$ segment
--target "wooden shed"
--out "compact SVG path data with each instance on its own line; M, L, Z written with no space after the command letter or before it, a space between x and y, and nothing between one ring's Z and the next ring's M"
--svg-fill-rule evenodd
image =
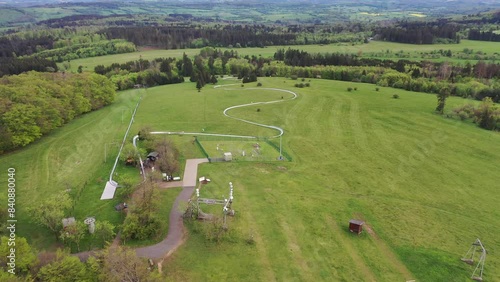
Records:
M349 222L349 228L350 232L356 233L359 234L362 232L362 227L365 222L360 220L351 219Z

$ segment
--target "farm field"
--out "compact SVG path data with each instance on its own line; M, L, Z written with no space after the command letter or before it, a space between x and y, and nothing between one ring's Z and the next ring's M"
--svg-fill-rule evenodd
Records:
M233 115L260 122L276 125L285 128L284 147L294 158L292 162L234 163L203 164L198 172L213 181L202 188L201 196L220 199L227 195L229 180L234 183L236 217L229 220L230 231L220 244L205 241L206 229L197 223L190 224L189 240L163 266L171 281L249 280L278 280L399 281L415 279L423 281L468 281L473 269L459 260L478 236L487 246L489 254L484 277L498 277L499 260L493 256L500 241L487 227L498 222L496 184L500 179L495 170L500 162L500 155L494 145L500 138L500 134L482 130L473 125L444 118L433 113L436 102L435 96L383 88L377 93L372 85L332 81L312 80L311 88L291 89L292 80L275 79L259 79L265 87L278 87L298 91L299 99L262 107L259 113L253 107L234 109ZM234 104L255 100L261 91L243 90L237 85L234 91L206 88L199 94L190 83L157 89L173 89L163 93L150 91L143 105L156 105L172 100L172 113L146 106L138 114L137 122L149 120L149 116L167 116L162 123L159 119L153 127L193 130L203 125L203 110L188 110L202 103L205 95L212 107L206 126L208 132L258 132L260 136L270 133L221 119L221 109ZM351 218L364 219L369 227L368 231L356 236L347 231L347 223ZM190 102L185 114L179 113L180 105L175 102L180 92ZM468 102L458 98L450 98L448 108ZM205 212L220 213L220 206L202 208ZM359 91L348 93L346 88L355 85ZM391 99L393 93L398 93L401 99Z
M441 49L456 52L462 51L466 48L489 54L499 52L498 43L492 42L462 40L460 44L443 44L421 45L406 44L380 41L372 41L367 44L356 45L344 44L286 46L271 46L263 48L235 48L231 49L225 48L219 48L223 51L228 50L236 50L241 56L252 55L267 57L272 57L277 50L283 48L294 48L306 51L312 53L324 53L328 52L351 53L357 54L360 52L364 54L368 57L374 57L367 53L385 52L389 51L395 53L400 51L407 52L417 55L416 50L419 52L428 52ZM151 60L155 58L168 57L181 58L184 52L189 56L193 56L199 53L199 49L178 49L174 50L151 50L120 54L72 60L70 63L70 70L76 72L80 64L86 71L93 71L95 66L100 65L110 65L113 63L123 63L129 61L143 59ZM456 62L460 60L453 58L447 58L443 57L442 60L450 60ZM394 54L387 54L387 58L395 59ZM62 63L57 65L61 67Z
M130 134L147 124L155 131L179 131L251 135L268 137L276 135L276 131L247 124L223 116L222 111L227 107L239 104L284 99L282 103L233 109L230 115L281 127L285 130L282 147L293 157L293 161L248 162L203 164L198 172L213 181L202 188L202 197L220 198L227 194L229 180L234 183L236 217L229 219L230 231L219 244L205 240L206 228L200 223L188 223L188 241L164 263L163 271L171 281L254 281L273 280L290 281L311 280L358 281L469 281L472 268L459 260L476 238L480 238L489 250L485 271L485 280L500 277L500 260L496 256L500 240L491 229L500 224L500 211L496 208L499 198L496 187L500 177L497 172L500 156L496 146L500 140L498 133L480 129L474 125L445 118L434 114L436 96L381 87L377 93L374 85L312 79L310 88L294 88L294 81L282 78L258 78L264 86L256 88L256 83L213 88L209 84L198 93L193 82L121 92L113 105L81 117L25 149L0 157L0 169L15 167L18 189L19 236L28 236L36 247L54 246L53 236L44 229L30 224L25 209L39 199L70 188L83 188L74 212L79 218L91 215L118 223L123 219L112 208L118 201L98 201L118 149L111 149L104 164L103 148L122 139L132 109L141 93L143 98ZM182 158L203 157L190 136L171 136L179 146ZM356 237L347 230L347 222L353 218L366 220L365 232ZM451 96L447 101L447 110L470 101ZM288 100L292 95L265 88L280 88L295 91L300 96L295 100ZM121 168L117 176L139 177L136 170ZM203 207L205 212L218 213L220 207ZM356 86L358 91L348 92L346 88ZM220 81L224 84L233 84L231 80ZM5 179L0 179L0 185L6 185ZM391 98L396 92L400 99Z

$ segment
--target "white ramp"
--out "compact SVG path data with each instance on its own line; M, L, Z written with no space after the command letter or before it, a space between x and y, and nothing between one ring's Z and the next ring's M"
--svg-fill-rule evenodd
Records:
M107 181L105 188L102 194L100 199L102 200L106 200L113 199L115 192L116 189L118 185L116 182L111 180L112 181Z

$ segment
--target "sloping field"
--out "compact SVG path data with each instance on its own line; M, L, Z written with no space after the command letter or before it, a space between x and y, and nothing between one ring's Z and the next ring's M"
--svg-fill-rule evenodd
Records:
M118 204L118 200L103 201L99 200L112 167L133 109L140 95L140 91L133 90L119 93L115 103L97 111L86 114L78 118L23 149L4 155L0 157L0 170L7 175L7 170L10 166L16 170L16 204L17 236L26 237L36 248L40 249L54 246L55 238L46 228L35 225L30 220L27 212L29 208L46 199L67 190L75 201L73 214L77 220L82 220L89 216L94 216L98 220L107 220L115 224L121 223L123 215L115 211L113 207ZM127 169L120 167L117 172L116 179L128 174L140 180L139 175L135 169ZM1 187L7 187L7 177L2 177L0 181ZM6 203L7 192L5 188L5 194L0 195L1 203Z
M207 240L207 227L200 222L188 223L188 240L164 265L163 270L171 281L404 281L414 279L418 281L468 281L473 269L459 260L476 238L480 238L488 250L484 278L491 281L500 276L500 260L497 255L500 238L494 230L500 223L500 211L497 207L500 157L500 134L479 129L475 125L455 121L433 114L437 98L433 95L382 88L377 92L374 85L312 79L310 88L294 88L294 81L281 78L262 78L263 88L255 87L255 83L214 89L207 85L200 93L192 83L151 88L146 91L134 123L133 134L141 125L149 125L155 130L275 136L275 131L247 124L222 116L222 110L238 104L291 98L285 93L262 89L269 87L288 89L299 93L297 99L269 105L258 104L232 110L230 115L284 128L283 147L293 158L293 162L237 163L202 164L198 173L213 180L201 189L201 197L220 199L227 197L229 180L234 183L236 217L228 220L229 230L218 244ZM109 155L104 164L103 149L115 150L111 144L121 140L132 109L140 94L136 90L120 93L118 103L80 118L25 149L1 157L0 168L6 175L8 167L16 167L19 236L26 236L39 248L53 245L52 234L30 223L25 210L34 202L66 189L81 191L75 209L78 219L91 215L118 223L121 217L111 209L115 203L98 200L114 158ZM183 156L200 156L198 149L191 141L192 137L175 135ZM353 218L366 220L365 232L358 236L347 231L348 221ZM468 102L458 98L449 98L447 109ZM205 212L221 214L221 206L202 206ZM346 87L357 87L358 91L348 92ZM0 183L5 188L7 181L5 176ZM135 169L130 176L140 177ZM399 99L391 98L397 92Z
M229 220L230 231L219 244L205 241L206 229L201 223L188 224L191 231L187 242L163 267L172 281L266 281L270 280L291 281L404 281L414 279L418 281L468 281L473 269L459 260L478 236L489 250L484 278L499 277L500 260L494 256L500 240L491 227L500 225L500 212L497 208L500 154L497 148L500 141L500 134L479 129L474 125L455 121L433 114L437 99L433 95L408 92L385 88L376 93L374 85L312 80L310 88L301 89L290 87L293 82L282 79L260 79L265 87L279 87L297 91L299 99L278 104L234 109L231 115L285 128L284 147L293 157L293 162L245 163L231 164L223 163L202 165L199 172L213 181L202 188L201 196L221 199L228 194L228 181L234 182L236 217ZM236 86L233 91L207 88L198 93L191 84L150 89L136 121L153 123L153 128L194 130L204 128L207 132L249 134L271 134L260 129L223 118L222 109L232 105L270 98L274 94L261 90L250 90ZM356 237L346 229L351 218L364 219L368 231ZM205 206L203 211L221 215L220 206ZM467 100L450 98L448 108L462 104ZM358 86L358 91L346 92L347 86ZM398 93L401 99L392 99L392 93ZM183 94L185 107L179 103ZM210 106L204 112L204 103Z

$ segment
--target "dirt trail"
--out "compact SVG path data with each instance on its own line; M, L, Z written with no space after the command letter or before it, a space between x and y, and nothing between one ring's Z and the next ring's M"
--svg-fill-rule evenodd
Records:
M392 264L398 272L400 272L403 277L405 277L406 281L413 279L413 275L399 259L394 253L390 247L382 240L368 224L364 224L364 228L369 235L373 238L377 246L381 252Z
M356 266L362 273L366 281L377 281L374 274L364 261L358 254L358 251L354 249L354 247L350 241L343 238L341 233L342 231L336 222L331 218L327 216L326 221L329 226L332 226L333 230L332 234L339 234L335 235L335 239L340 241L342 246L344 247L346 251L350 256Z

